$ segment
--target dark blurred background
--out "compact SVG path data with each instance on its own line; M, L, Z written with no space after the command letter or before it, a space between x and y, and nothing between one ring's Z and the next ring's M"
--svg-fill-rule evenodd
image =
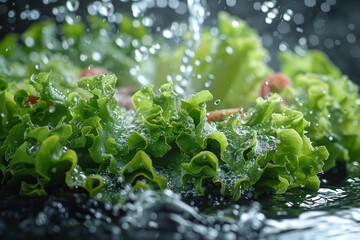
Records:
M274 69L278 70L277 52L288 49L297 50L299 45L306 45L311 49L318 49L324 51L337 66L351 79L360 84L360 1L356 0L245 0L238 1L233 0L207 0L207 6L210 16L205 20L205 25L216 25L216 14L222 9L247 21L253 28L257 29L265 47L269 50L270 56L269 63ZM34 0L0 0L0 39L8 32L23 32L31 23L48 18L56 18L58 22L66 21L66 17L69 13L73 18L84 18L85 14L97 12L112 21L117 15L113 13L134 15L130 0L77 1ZM170 28L173 21L186 22L188 15L186 0L144 0L135 2L143 2L148 8L145 13L153 18L152 31L160 34L164 28ZM103 11L97 10L93 6L104 6Z

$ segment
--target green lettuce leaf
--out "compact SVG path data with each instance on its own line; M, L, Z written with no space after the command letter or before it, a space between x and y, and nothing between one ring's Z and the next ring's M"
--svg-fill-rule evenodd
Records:
M229 143L229 147L225 150L224 157L225 166L229 165L233 172L225 171L218 176L219 180L224 182L224 192L232 193L234 198L239 198L246 190L253 189L256 196L265 192L283 193L289 189L299 187L304 187L315 191L319 186L320 182L316 175L322 171L324 160L328 158L328 153L325 147L319 147L313 148L309 138L304 135L304 128L309 124L303 117L302 113L290 109L277 107L281 99L276 94L269 97L264 101L261 97L257 101L257 106L250 114L240 121L235 116L223 122L219 122L219 128L225 135Z
M311 140L315 146L326 146L330 154L328 159L325 163L324 172L336 166L336 161L342 161L346 162L359 160L360 134L358 123L360 122L359 107L359 100L358 87L345 76L342 76L338 68L334 66L324 54L316 51L312 51L303 56L299 56L291 52L287 52L282 55L283 71L291 77L295 86L286 89L282 94L287 100L291 108L302 112L311 125L306 129ZM295 64L301 60L302 64Z
M216 156L212 152L206 151L202 151L193 157L189 163L182 163L181 165L185 172L181 179L185 185L190 178L194 178L195 182L195 189L202 194L204 193L203 186L203 179L210 179L214 181L216 180L217 173L218 167L218 160Z
M141 151L138 151L132 160L124 167L122 171L122 175L124 176L124 182L127 183L136 184L137 181L141 181L143 178L151 185L156 189L164 189L166 185L166 179L157 175L154 171L152 166L152 162L145 152Z
M304 55L299 55L290 51L285 51L280 53L279 56L281 63L281 71L292 79L297 75L302 74L310 73L321 74L331 76L338 79L342 75L340 71L330 60L325 54L320 51L316 50L312 50L310 51L306 51Z
M134 189L142 188L159 189L169 188L179 192L191 189L194 194L202 195L209 194L228 196L237 199L247 192L251 192L257 196L265 192L283 193L289 189L297 187L305 187L315 191L319 186L318 173L322 171L323 163L329 154L324 147L313 147L304 130L309 124L300 112L285 107L279 95L275 94L266 99L258 98L256 107L242 119L236 114L222 122L208 123L206 116L206 103L212 99L212 95L207 91L201 91L186 100L178 98L171 83L162 86L159 92L153 92L153 85L143 88L132 97L136 112L123 110L118 107L114 96L116 80L115 75L101 75L79 79L77 92L63 92L55 88L51 82L52 76L49 72L32 76L24 85L15 88L15 93L9 87L2 91L0 96L5 100L1 107L3 113L2 129L10 129L2 133L0 152L1 162L1 183L25 196L44 195L52 192L55 186L61 186L68 192L86 191L90 197L117 199L110 194L112 178L121 179L121 186L128 184ZM27 102L28 96L35 96L39 98L33 103ZM3 122L12 118L12 123Z
M359 119L357 88L345 78L341 77L337 69L321 53L314 53L300 58L283 53L287 62L283 69L294 81L294 88L288 87L283 94L290 106L283 106L281 96L274 94L265 99L257 98L261 80L272 71L265 64L266 51L262 47L257 34L242 21L221 12L219 16L219 34L207 29L203 31L202 40L190 64L193 69L189 88L197 93L184 100L175 90L181 87L177 81L161 85L158 91L153 85L143 86L131 98L136 111L119 108L115 96L115 87L119 82L128 85L137 85L139 81L146 85L152 82L159 85L168 81L167 77L182 78L180 66L185 50L184 45L172 51L157 44L138 19L134 27L133 20L125 16L119 25L121 31L114 34L110 32L114 26L95 16L88 17L90 31L85 30L85 25L78 22L58 26L50 21L37 23L20 36L10 35L0 42L0 132L0 175L1 187L25 196L44 196L60 189L66 193L85 192L91 197L109 197L115 201L120 191L128 188L171 189L177 192L204 195L220 195L237 199L244 194L257 196L269 192L280 194L292 188L303 187L315 191L320 184L317 174L333 166L334 159L360 156L360 141L356 124ZM207 122L207 104L211 108L252 107L244 118L234 115L222 122ZM81 69L92 64L101 65L114 74L79 78ZM60 42L56 35L59 26L64 35ZM219 106L208 103L214 99L221 99ZM304 72L322 73L328 75L300 74Z

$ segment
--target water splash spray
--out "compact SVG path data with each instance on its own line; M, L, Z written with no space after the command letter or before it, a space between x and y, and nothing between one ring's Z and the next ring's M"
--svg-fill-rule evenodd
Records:
M187 2L189 13L189 29L192 34L192 38L188 40L186 45L187 47L184 54L180 68L181 73L183 74L183 78L180 83L181 88L175 88L179 93L184 95L184 97L189 97L193 94L192 83L192 79L193 67L192 65L196 50L200 44L201 40L202 25L205 19L209 12L207 10L207 4L206 0L187 0Z

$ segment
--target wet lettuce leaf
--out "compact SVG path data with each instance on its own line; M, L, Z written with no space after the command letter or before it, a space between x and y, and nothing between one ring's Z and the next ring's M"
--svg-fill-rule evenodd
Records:
M279 58L281 62L281 71L286 74L291 78L294 78L296 75L310 73L321 74L331 76L338 78L342 75L340 71L330 60L323 52L316 50L308 50L304 52L304 55L300 55L290 51L284 51L279 54Z
M141 76L148 78L154 68L155 60L158 50L155 50L155 44L162 44L158 38L155 43L156 36L151 35L139 19L135 20L123 14L122 20L117 23L110 23L101 17L89 15L83 21L75 20L71 23L56 24L55 21L49 20L34 23L22 34L10 33L0 40L0 72L12 81L17 81L19 85L33 74L52 71L53 85L62 90L73 90L77 87L76 82L79 78L82 70L90 66L100 66L117 76L119 80L118 84L136 87L140 86L138 79L139 73L134 74L141 69ZM139 59L140 48L143 57ZM137 20L137 24L132 23Z
M265 63L266 52L261 45L258 35L244 21L221 12L218 19L218 33L207 28L202 32L202 39L189 65L193 69L188 88L180 85L178 77L184 77L180 67L186 48L184 44L170 51L139 22L134 26L132 18L125 16L116 28L121 31L113 33L114 26L95 16L87 17L88 28L82 21L58 26L52 21L37 22L22 35L10 34L0 41L0 177L1 187L25 196L44 196L60 189L65 192L85 192L92 197L107 197L126 188L172 189L177 192L204 195L210 194L238 198L245 194L256 197L267 192L279 194L300 186L315 191L319 186L318 174L335 166L336 160L360 162L360 131L358 125L360 118L358 88L341 73L322 52L309 51L302 57L287 51L281 54L282 69L294 82L294 86L286 89L281 95L289 106L284 105L280 96L275 94L263 99L257 98L262 79L273 71ZM131 98L136 111L119 108L115 96L115 85L137 85L144 84ZM250 109L243 119L238 113L221 122L208 123L206 116L208 109L242 107ZM93 64L100 65L114 74L80 78L81 69ZM196 93L184 99L183 89ZM167 83L170 76L175 84ZM61 39L56 37L60 31L63 35Z
M252 111L242 120L238 121L235 116L226 121L219 123L219 128L225 135L229 142L229 146L226 150L223 158L227 165L231 166L232 172L224 172L221 177L226 184L224 184L225 191L230 192L229 185L234 188L233 197L237 198L245 191L253 188L255 196L266 192L283 193L289 189L299 187L304 187L311 190L316 190L319 186L320 182L316 175L322 171L324 160L328 158L328 153L325 147L319 147L313 148L309 139L305 134L304 128L309 124L304 118L301 112L292 110L285 107L276 109L282 100L279 95L276 94L269 97L265 100L258 98L256 108Z
M306 128L308 135L315 146L326 146L330 154L328 159L325 163L324 172L336 166L336 161L342 161L346 163L359 161L360 137L360 129L358 125L360 121L359 106L360 108L359 91L358 86L351 81L346 76L342 76L338 68L332 64L330 60L322 53L317 51L309 51L303 57L290 52L283 53L281 56L284 73L291 77L295 86L286 89L282 96L286 98L290 107L303 113L306 119L310 122L310 126ZM303 64L297 64L300 60Z
M188 99L182 99L176 94L172 83L165 84L156 93L153 86L144 87L134 94L132 98L136 111L122 109L118 107L114 95L117 78L113 75L103 75L81 78L77 84L77 90L73 92L58 90L52 85L52 73L41 73L33 76L22 85L11 88L5 84L0 93L0 97L5 100L1 103L0 174L1 186L26 196L46 195L60 189L66 192L78 192L85 191L90 196L99 198L111 195L109 191L115 191L111 184L116 179L120 180L118 192L128 184L134 189L142 188L159 189L169 188L178 192L190 191L199 195L210 194L227 196L237 199L245 192L252 192L257 196L265 192L283 193L289 189L297 187L304 187L314 190L319 187L318 173L322 171L323 161L328 157L325 147L312 147L309 139L304 134L304 128L309 125L300 112L280 107L281 99L278 95L274 95L265 100L258 98L256 107L243 119L236 115L223 122L209 123L206 118L206 102L213 99L209 91L200 91ZM30 95L38 99L32 103L27 101Z

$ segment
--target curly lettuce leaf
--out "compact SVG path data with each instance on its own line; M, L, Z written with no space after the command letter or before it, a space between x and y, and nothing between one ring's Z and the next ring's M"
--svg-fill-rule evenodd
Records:
M216 180L217 173L218 167L218 160L216 156L212 152L206 151L202 151L193 157L189 163L182 163L181 165L185 172L182 177L183 184L186 184L189 179L192 178L195 180L195 187L199 193L204 194L203 185L203 179L210 179L214 181Z
M54 186L61 186L70 191L86 191L91 197L110 196L107 190L113 178L121 179L121 185L130 184L133 189L143 188L158 189L170 188L176 191L186 191L192 188L194 193L199 195L210 194L228 196L237 199L246 191L252 191L257 196L265 192L283 193L289 189L297 187L305 187L312 190L319 186L318 173L322 171L323 161L328 157L325 147L312 147L310 140L304 134L308 123L300 112L288 109L281 105L281 98L276 94L265 99L258 98L256 107L242 120L237 114L222 122L208 123L206 116L206 102L212 99L212 95L207 91L198 92L188 99L179 99L171 83L162 86L159 92L153 92L153 85L143 88L132 97L136 112L123 110L118 107L114 96L116 77L112 75L102 75L80 79L77 92L60 92L51 83L52 74L43 73L32 77L26 83L32 85L32 90L19 86L15 93L8 87L0 95L7 100L2 107L6 112L5 118L13 118L10 128L1 139L0 156L2 160L0 169L2 186L8 186L26 196L45 195L51 192ZM26 101L31 94L38 97L36 102L30 103ZM60 113L54 117L54 111ZM2 122L2 128L6 127Z
M166 186L166 179L157 175L154 171L152 166L152 162L145 152L141 151L138 151L134 157L122 170L122 174L124 177L124 182L126 183L137 184L137 182L144 178L146 181L156 189L164 189Z
M359 100L358 87L345 76L341 76L340 72L329 60L324 54L316 51L312 51L303 56L299 56L289 52L282 54L283 66L283 71L287 74L292 77L294 84L293 88L288 88L282 95L286 98L291 108L302 112L306 118L310 122L310 126L306 129L311 140L317 146L326 146L331 155L325 163L324 172L336 166L336 161L342 161L346 162L359 160L360 134L358 124L360 120L359 109ZM289 64L300 60L303 64Z
M102 160L96 154L103 145L95 143L102 141L95 138L101 135L96 131L105 127L99 123L102 119L112 123L117 120L113 102L114 88L116 78L109 76L102 76L91 78L84 78L79 82L79 86L84 88L84 94L75 94L79 101L74 101L74 93L61 92L51 84L52 73L43 73L33 76L24 84L33 87L24 89L21 85L15 89L15 94L11 88L3 89L0 95L4 100L1 106L2 118L1 129L9 129L1 132L1 146L0 150L1 164L1 182L14 189L18 189L21 195L45 195L51 186L68 184L68 187L82 187L89 191L90 196L98 190L101 179L95 188L90 182L94 178L90 176L100 170L94 171L90 169L84 173L90 177L82 184L76 185L70 179L75 169L84 166L94 167L94 161L89 161L87 156L93 154L97 161ZM111 138L107 138L105 142L106 147L109 152L114 152ZM92 115L97 115L91 118L89 112L84 111L87 106L93 110ZM31 96L37 97L33 103L26 100ZM81 151L74 151L74 149L87 147Z
M220 181L224 181L225 192L231 192L234 198L239 198L245 190L254 189L254 194L258 195L266 192L283 193L289 189L297 187L305 187L312 190L316 190L319 186L320 182L316 175L322 171L324 160L328 157L328 153L325 147L319 147L313 148L308 137L305 136L304 128L309 124L303 117L302 113L288 109L283 110L276 108L280 101L279 95L274 95L269 97L265 100L258 98L256 108L247 116L242 120L238 122L236 115L227 121L219 123L220 130L225 133L225 135L229 142L229 146L224 153L224 160L231 168L232 172L222 173L219 177Z

